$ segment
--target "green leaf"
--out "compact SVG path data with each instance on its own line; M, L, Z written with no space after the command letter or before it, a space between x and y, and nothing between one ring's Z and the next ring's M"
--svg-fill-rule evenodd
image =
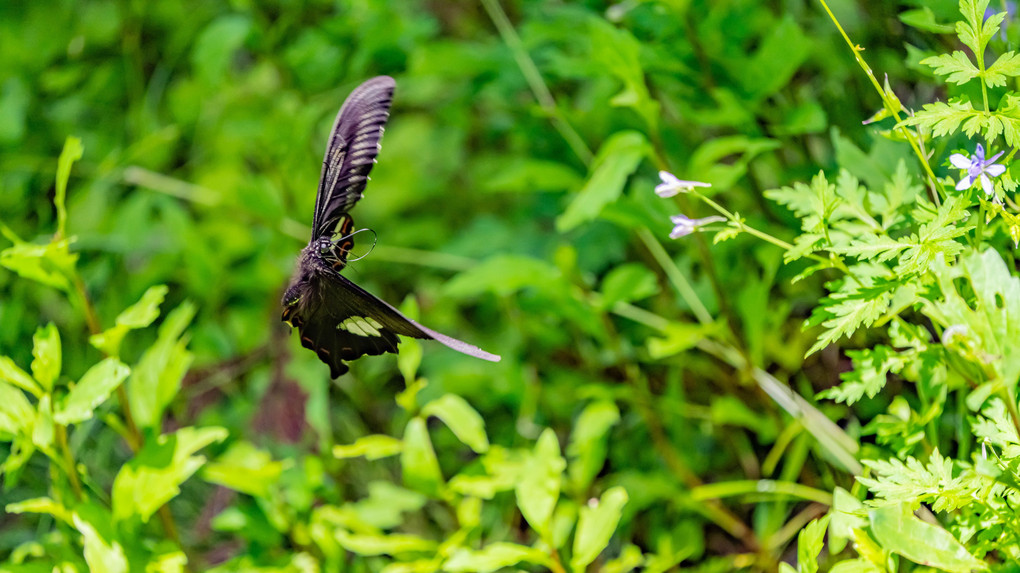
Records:
M433 541L412 535L402 534L363 534L347 532L341 529L336 531L334 535L338 543L347 550L360 555L400 555L408 553L431 552L435 550L437 544Z
M829 542L830 553L837 554L845 548L848 541L854 534L854 530L861 530L867 527L866 509L863 503L843 488L836 487L833 492L833 501L830 513Z
M0 252L0 265L9 269L23 277L66 292L71 292L71 281L69 277L73 276L78 255L69 252L69 243L67 239L53 241L44 245L38 245L20 242Z
M122 546L114 539L106 538L98 532L98 527L87 521L76 511L73 515L73 526L83 535L84 555L90 571L98 573L128 573L128 562Z
M56 237L61 238L65 236L66 222L66 189L73 163L82 158L84 149L80 138L69 136L65 141L64 147L59 158L56 176L56 189L54 202L57 213L58 225Z
M1015 77L1020 75L1020 55L1013 51L1010 51L1003 54L990 66L985 71L982 75L988 87L994 87L1005 86L1007 82L1007 77Z
M269 453L259 449L246 440L233 443L225 452L214 461L207 464L202 470L201 477L208 482L215 483L243 493L258 497L267 497L274 485L278 483L280 475L286 468L292 465L292 460L274 461Z
M640 57L641 44L627 29L617 28L602 18L589 18L589 39L591 43L591 58L606 72L614 76L624 84L624 89L610 100L613 105L633 108L643 119L651 132L658 131L659 103L652 98L648 90Z
M560 232L566 232L597 218L604 208L618 199L622 193L627 179L637 168L643 158L648 154L649 145L643 134L633 131L623 131L615 134L605 141L593 161L588 180L585 185L574 197L563 213L556 219L556 229Z
M573 491L585 492L605 463L609 430L620 420L620 412L615 403L609 400L598 400L588 404L578 417L574 425L566 451L569 460L568 471Z
M34 359L31 366L34 379L47 392L52 391L54 383L59 375L62 361L60 337L55 325L51 322L44 327L38 328L33 337L33 353Z
M369 460L375 460L401 453L404 448L404 441L387 435L378 434L359 437L352 445L333 445L332 454L336 457L342 459L363 456Z
M1005 384L1014 387L1020 376L1020 306L1020 279L1013 275L996 249L987 249L981 254L970 252L951 267L943 261L932 266L942 294L941 298L925 301L924 313L943 328L955 326L975 342L966 347L952 350Z
M129 368L118 360L111 357L104 360L91 367L73 387L56 408L53 417L56 422L63 425L68 425L82 422L92 417L93 410L108 399L111 393L126 379L130 372Z
M814 46L812 39L803 31L792 16L787 16L777 21L773 21L763 35L760 45L750 60L741 58L737 78L744 90L757 100L773 95L788 85L798 68L811 56Z
M975 499L979 498L978 494L984 486L980 477L969 471L954 475L954 459L943 457L936 448L926 464L908 455L905 462L894 458L887 460L866 460L862 462L874 472L874 477L859 477L858 480L872 491L875 496L890 503L905 502L913 504L930 503L935 512L952 511L970 504Z
M528 563L547 567L551 565L550 558L541 549L505 542L496 542L487 545L478 551L465 548L458 548L453 553L442 565L442 570L452 572L470 572L487 573L516 565L520 563Z
M55 428L50 394L44 394L40 400L38 405L36 418L33 426L32 439L33 444L38 448L45 451L52 445L55 435Z
M571 559L571 567L576 571L583 571L586 566L594 561L598 556L608 545L622 515L622 509L629 499L625 488L617 486L606 491L595 505L581 506L573 547L573 555Z
M955 99L948 102L936 102L923 105L921 110L903 120L896 126L918 126L926 130L930 130L933 136L938 138L955 133L961 123L976 117L983 113L974 109L970 102Z
M166 285L158 285L149 288L138 302L124 310L116 319L115 326L103 332L90 337L91 344L108 355L115 356L119 355L120 345L124 337L130 330L144 328L150 325L159 315L159 307L168 291Z
M885 386L888 374L900 372L908 362L912 354L896 352L892 347L877 344L873 349L848 350L847 355L853 360L853 368L841 374L842 384L818 393L817 398L826 398L852 405L865 396L873 399Z
M457 298L466 298L490 292L497 295L505 296L527 287L543 288L552 283L563 281L562 274L558 268L544 260L520 255L496 255L459 274L445 284L444 291L447 295Z
M43 392L41 388L35 380L27 373L18 366L8 357L4 356L0 356L0 379L8 382L15 386L24 390L37 397L41 396Z
M604 565L600 568L600 573L628 573L640 567L644 564L645 560L640 548L632 544L626 544L617 558L606 561Z
M908 504L900 504L873 509L869 513L872 533L882 546L916 563L956 573L969 573L974 570L988 570L988 564L975 558L951 533L942 528L925 522L914 516Z
M435 416L444 422L453 432L461 442L467 445L477 453L485 453L489 447L489 442L485 430L483 418L460 396L452 394L445 395L427 404L422 410L422 416Z
M342 509L353 511L357 527L362 528L366 524L379 529L390 529L398 527L405 522L404 513L418 511L427 504L428 498L422 494L405 489L386 481L373 481L368 484L369 497L353 503L345 504Z
M48 497L42 497L24 500L20 502L5 505L5 511L12 514L31 513L45 514L50 515L60 520L69 525L73 524L72 514L61 504Z
M113 519L119 521L135 516L145 522L163 505L180 493L179 486L203 466L207 459L194 453L212 443L226 439L228 435L227 429L216 427L203 428L185 427L174 433L162 435L155 439L150 439L134 458L122 467L114 480L112 494Z
M541 435L533 450L528 457L515 488L517 504L522 514L532 528L546 538L551 534L551 516L559 498L561 477L566 465L560 454L559 444L555 432L547 428Z
M951 83L962 84L966 83L975 77L981 75L980 71L975 67L966 54L962 51L957 50L951 55L947 54L926 58L918 63L929 66L933 68L935 73L939 75L947 75L946 81ZM988 85L993 88L993 83Z
M658 293L660 289L656 275L644 265L637 263L626 263L611 270L603 279L601 291L602 295L601 308L610 309L619 302L632 302L644 299Z
M797 552L799 568L799 573L816 573L818 569L818 560L824 545L825 532L831 519L828 515L812 521L801 530L798 535Z
M181 382L191 363L193 357L186 349L187 339L183 334L185 329L195 315L196 309L193 303L185 302L169 313L160 328L157 341L146 351L133 369L127 384L130 405L136 423L142 428L159 428L162 421L163 411L178 392Z
M401 463L404 483L410 488L434 497L438 496L443 484L443 480L436 455L429 436L425 419L420 417L413 417L407 424L404 435L404 447L401 453Z

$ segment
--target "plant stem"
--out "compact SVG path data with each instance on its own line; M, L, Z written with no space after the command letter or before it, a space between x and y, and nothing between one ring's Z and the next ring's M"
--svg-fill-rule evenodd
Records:
M885 108L897 122L895 129L906 139L919 159L921 164L927 175L929 182L929 190L936 205L940 205L939 183L937 178L932 170L927 157L924 153L916 133L902 124L900 113L902 105L895 96L887 92L878 81L870 67L861 55L863 49L853 43L829 7L825 0L819 1L851 50L856 61L866 74L882 100Z
M482 0L482 4L503 40L510 49L535 98L544 112L550 117L554 126L581 161L587 166L592 160L593 155L583 139L563 116L537 67L524 47L523 43L497 0Z
M56 438L63 457L70 483L78 501L82 501L85 499L81 483L77 474L77 466L75 462L68 442L66 426L59 424L55 424Z
M647 228L642 228L637 231L638 236L663 270L670 281L701 324L711 324L714 320L711 314L704 305L685 276L655 237Z

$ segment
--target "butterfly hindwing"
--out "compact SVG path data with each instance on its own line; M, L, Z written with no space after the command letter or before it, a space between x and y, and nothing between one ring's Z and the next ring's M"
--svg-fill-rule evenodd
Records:
M345 215L362 196L377 155L385 125L387 121L395 87L395 81L387 76L379 76L366 81L353 91L344 103L337 115L330 133L322 168L314 213L312 239L331 235L337 222Z
M302 251L295 273L283 297L283 320L298 328L302 345L314 351L329 368L333 379L348 371L347 362L363 356L395 352L402 336L436 340L459 352L490 361L499 361L500 357L461 341L429 329L406 317L392 306L364 290L339 273L345 266L357 232L349 211L361 197L377 155L396 84L392 78L381 76L367 81L353 91L341 107L329 136L316 200L311 241Z

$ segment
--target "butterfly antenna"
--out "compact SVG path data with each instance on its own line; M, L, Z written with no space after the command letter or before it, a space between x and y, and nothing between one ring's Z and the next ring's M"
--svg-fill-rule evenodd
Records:
M344 239L352 237L358 234L364 232L368 232L372 234L373 238L372 245L368 248L366 252L361 255L354 258L348 259L348 263L357 261L362 259L368 256L374 249L377 243L377 235L373 229L367 228L362 228L352 233Z

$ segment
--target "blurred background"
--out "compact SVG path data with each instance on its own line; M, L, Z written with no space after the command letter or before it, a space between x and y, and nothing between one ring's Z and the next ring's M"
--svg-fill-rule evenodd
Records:
M677 205L653 195L659 169L712 184L713 198L779 237L790 238L798 225L790 214L763 197L764 190L805 180L850 154L869 156L876 170L890 170L897 160L863 123L881 104L828 17L816 2L739 0L618 2L353 0L161 2L16 0L0 3L0 222L23 240L46 240L56 227L53 202L56 159L68 135L82 137L85 151L68 185L68 229L86 286L105 326L153 284L168 284L167 308L189 299L199 308L189 336L195 360L165 425L217 424L309 469L287 487L307 503L360 498L368 480L400 473L385 463L318 461L317 455L369 433L399 433L407 418L392 400L405 386L393 355L358 359L347 376L330 382L327 369L280 320L280 297L308 234L325 140L336 111L350 90L369 77L388 73L398 84L377 167L353 218L378 236L376 249L345 271L348 277L394 305L411 304L423 324L504 356L495 366L424 342L422 398L457 393L483 414L491 442L509 447L533 442L546 426L565 437L584 404L609 399L620 407L593 490L624 484L632 496L617 541L655 550L667 544L690 563L762 548L778 560L800 524L826 510L819 505L734 498L724 502L754 533L740 537L705 518L685 491L693 482L776 476L826 490L853 482L769 398L725 363L690 348L707 331L677 329L671 337L611 310L618 301L682 326L693 316L655 260L660 245L752 360L808 398L835 382L845 361L834 347L802 361L814 335L802 329L806 310L823 294L820 277L790 285L803 266L783 266L779 249L746 236L714 245L699 237L668 240ZM834 1L830 4L881 80L885 76L907 106L935 99L916 63L956 14L955 2ZM0 353L28 365L34 329L52 320L62 330L65 376L75 379L98 358L81 313L63 295L0 269ZM259 507L194 479L173 508L205 563L281 549L281 532L257 518ZM590 175L608 161L624 189L619 197L572 225L562 217L581 189L606 184ZM109 479L127 454L122 444L81 431L74 436L98 474ZM628 166L606 142L622 132L641 133L649 145ZM453 434L440 426L433 437L444 468L467 464ZM0 555L32 534L31 522L0 517ZM246 527L210 529L210 519L229 502L244 509ZM128 338L123 356L134 357L156 337L154 328ZM515 529L512 504L489 517L493 528L504 533ZM6 501L25 498L16 488L0 494ZM844 421L848 414L836 406L829 417ZM711 215L699 205L685 215Z

